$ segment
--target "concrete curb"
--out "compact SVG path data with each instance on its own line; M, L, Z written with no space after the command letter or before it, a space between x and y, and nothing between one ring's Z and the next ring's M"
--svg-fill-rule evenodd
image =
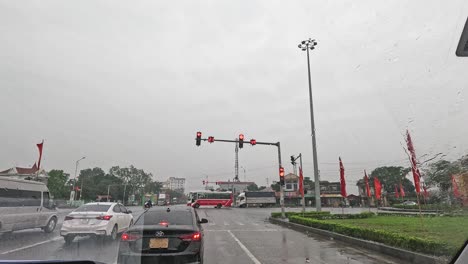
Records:
M446 263L449 261L447 259L426 255L419 253L410 252L410 251L394 247L371 241L356 238L348 236L325 230L320 229L298 224L283 220L270 217L269 219L271 223L276 224L290 228L299 231L305 232L305 231L317 234L325 237L332 238L336 240L348 243L362 247L371 250L375 251L413 263L417 263L438 264Z

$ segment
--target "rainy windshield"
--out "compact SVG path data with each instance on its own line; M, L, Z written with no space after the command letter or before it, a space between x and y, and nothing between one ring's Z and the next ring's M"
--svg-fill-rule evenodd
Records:
M320 1L294 0L206 1L50 0L32 1L0 0L0 261L43 260L64 261L87 260L110 264L177 263L451 263L468 239L468 0L362 0Z

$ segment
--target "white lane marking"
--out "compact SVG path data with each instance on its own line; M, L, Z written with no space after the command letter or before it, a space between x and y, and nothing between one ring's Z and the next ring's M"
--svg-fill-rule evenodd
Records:
M26 246L20 248L16 248L8 251L2 252L0 254L1 255L7 254L22 250L30 248L41 245L47 243L60 240L63 239L60 235L59 237L55 237L55 238L40 242Z
M228 225L230 224L225 221L224 222L224 225Z
M261 262L257 259L255 257L241 242L229 229L228 231L227 231L238 244L250 258L255 264L261 264Z
M253 225L258 226L260 224L256 223L252 223Z
M244 224L240 222L235 222L239 225L244 225Z

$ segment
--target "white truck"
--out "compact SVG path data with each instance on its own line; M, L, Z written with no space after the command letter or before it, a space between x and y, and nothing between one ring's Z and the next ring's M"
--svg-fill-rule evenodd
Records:
M160 193L158 197L157 204L157 205L162 206L167 205L166 194Z
M250 191L246 192L244 192L239 194L237 198L237 203L238 207L242 208L251 207L256 207L254 206L263 207L272 206L276 204L276 201L275 192Z

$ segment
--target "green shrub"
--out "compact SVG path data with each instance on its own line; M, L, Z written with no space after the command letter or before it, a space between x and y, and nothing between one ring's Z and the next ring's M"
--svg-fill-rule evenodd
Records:
M320 219L318 220L333 219L362 219L372 217L376 216L375 215L375 214L371 212L363 212L359 214L339 214L319 215L310 217L306 216L306 217L311 218Z
M291 216L289 219L291 222L338 233L362 239L378 242L392 246L398 247L412 251L438 255L451 255L455 253L457 249L450 247L448 244L431 240L414 237L409 235L390 232L383 230L366 228L344 224L335 223L324 220L315 219L298 216Z

